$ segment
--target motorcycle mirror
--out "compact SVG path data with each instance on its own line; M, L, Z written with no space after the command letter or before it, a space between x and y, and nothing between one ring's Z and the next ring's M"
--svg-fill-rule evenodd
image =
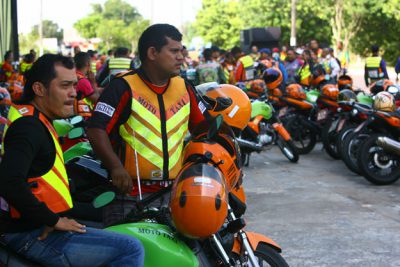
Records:
M400 91L399 90L398 88L394 86L390 86L388 89L388 92L392 94L396 94Z
M100 208L105 206L111 203L115 198L115 193L111 191L106 191L108 192L105 192L96 197L93 201L92 204L94 208Z
M66 136L70 131L73 127L73 125L67 121L62 119L60 120L55 120L53 121L53 125L59 137L60 136Z
M68 136L69 139L74 139L82 137L84 134L84 129L81 127L77 127L79 128L75 128L69 131Z
M207 137L210 139L216 135L222 124L223 120L223 119L222 115L218 115L212 120L209 131L208 132Z
M70 122L71 124L76 125L82 122L83 121L83 117L81 116L76 116L74 117L70 120Z

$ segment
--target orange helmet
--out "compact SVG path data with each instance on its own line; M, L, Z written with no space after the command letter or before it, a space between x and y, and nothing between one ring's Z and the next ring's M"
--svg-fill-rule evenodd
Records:
M265 92L266 88L266 86L264 81L260 79L256 79L249 82L249 91L253 93L252 95L256 95L257 97L257 98L262 96Z
M373 105L374 109L382 111L390 112L394 112L396 109L396 105L394 96L388 92L379 92L375 97Z
M208 163L189 163L184 165L174 182L170 203L171 217L178 232L190 238L205 238L217 232L221 227L226 219L228 206L228 195L226 189L225 182L222 173L215 167Z
M225 124L219 132L210 139L207 135L207 129L196 129L199 134L194 133L192 141L189 141L184 150L183 163L193 162L207 162L211 163L221 171L228 187L229 191L238 184L242 176L242 170L240 149L232 131L228 132L229 129ZM207 128L206 123L199 127L203 127Z
M347 75L341 75L338 79L338 86L339 90L348 89L352 89L353 81L351 77Z
M243 130L247 124L250 119L251 113L251 104L249 99L247 95L239 88L233 85L225 84L219 85L215 83L215 85L211 86L206 90L204 98L208 103L212 105L212 109L209 112L211 116L222 115L224 122L233 127Z
M263 78L268 89L271 90L276 88L281 84L283 80L283 76L280 70L275 68L269 68L265 70L263 74Z
M332 100L336 101L338 97L339 93L339 90L335 85L331 84L327 84L323 86L321 90L321 96L329 99Z
M389 86L393 85L393 82L387 79L382 79L380 80L375 82L370 85L370 92L375 95L379 93L379 92L386 91L386 90Z
M286 87L286 91L287 95L296 99L300 99L304 100L307 98L304 90L301 85L297 84L291 84Z

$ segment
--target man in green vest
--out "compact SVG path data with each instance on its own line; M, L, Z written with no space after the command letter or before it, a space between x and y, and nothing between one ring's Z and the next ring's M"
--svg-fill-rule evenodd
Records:
M106 77L110 75L114 75L128 70L132 70L135 68L134 63L134 62L129 56L129 49L124 47L120 47L116 49L114 53L114 57L111 57L103 66L101 70L99 70L98 77L97 81L99 85L106 79Z
M381 79L389 79L386 67L386 64L384 60L379 55L379 46L375 45L374 44L371 48L372 53L372 57L367 57L365 62L365 72L364 77L366 86L369 86L371 83Z
M64 163L63 154L59 143L57 134L52 125L53 120L71 117L74 113L74 103L76 95L75 87L77 80L74 64L70 58L59 55L45 54L36 61L28 73L22 101L17 105L13 105L10 110L2 144L2 160L0 166L0 244L5 246L29 260L44 266L143 266L144 256L143 248L139 241L132 237L88 227L72 219L68 218L66 213L74 206L69 189L69 181Z
M245 55L239 47L236 46L232 48L231 52L234 57L236 61L236 65L234 73L235 78L235 82L242 82L255 79L255 74L254 61L250 55Z

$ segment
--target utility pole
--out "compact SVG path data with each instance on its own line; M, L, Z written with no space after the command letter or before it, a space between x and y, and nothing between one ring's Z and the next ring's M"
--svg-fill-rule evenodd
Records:
M39 40L40 44L39 46L40 48L39 52L39 56L42 56L44 51L43 50L43 10L43 0L40 0L40 15L39 32Z
M291 0L291 29L290 46L294 47L295 45L296 47L296 0Z

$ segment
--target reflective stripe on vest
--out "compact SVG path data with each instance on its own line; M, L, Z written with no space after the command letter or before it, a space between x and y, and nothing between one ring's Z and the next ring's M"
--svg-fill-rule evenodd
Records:
M139 76L138 74L130 74L121 77L127 81L131 88L132 92L132 101L131 114L127 122L120 127L120 134L125 142L125 155L124 164L129 173L133 177L137 177L135 151L137 152L137 161L139 168L140 179L149 180L174 179L181 168L182 160L183 141L188 129L188 122L190 111L190 98L184 80L179 77L171 78L168 87L163 94L157 94L151 90Z
M91 64L91 72L95 74L97 73L96 62L97 61L92 61Z
M300 78L300 82L303 86L304 85L308 86L310 82L309 81L311 77L311 74L310 67L307 63L307 65L301 68L300 68L299 72Z
M254 79L254 62L251 56L247 55L248 56L244 56L240 58L239 57L239 61L243 64L244 71L245 69L246 76L246 80L249 80Z
M21 73L25 73L27 71L32 67L32 63L21 62L20 67L20 69Z
M366 59L366 65L368 76L369 78L376 79L383 78L384 76L384 74L380 67L380 65L382 58L380 57L369 57L367 58Z
M58 140L58 136L52 125L42 113L38 112L32 105L12 105L8 115L8 123L4 130L3 137L3 142L6 135L7 130L10 125L21 117L30 116L35 116L45 125L51 136L55 146L56 153L55 160L51 169L45 174L40 177L28 178L28 182L30 185L31 190L33 194L39 201L44 202L49 209L55 213L65 212L73 207L71 195L70 195L68 178L64 164L63 153ZM12 207L10 208L11 217L16 218L20 217L19 212ZM4 152L4 142L2 145L2 155Z
M130 69L131 61L131 59L129 58L110 58L109 62L109 66L110 74L116 74L123 71Z

